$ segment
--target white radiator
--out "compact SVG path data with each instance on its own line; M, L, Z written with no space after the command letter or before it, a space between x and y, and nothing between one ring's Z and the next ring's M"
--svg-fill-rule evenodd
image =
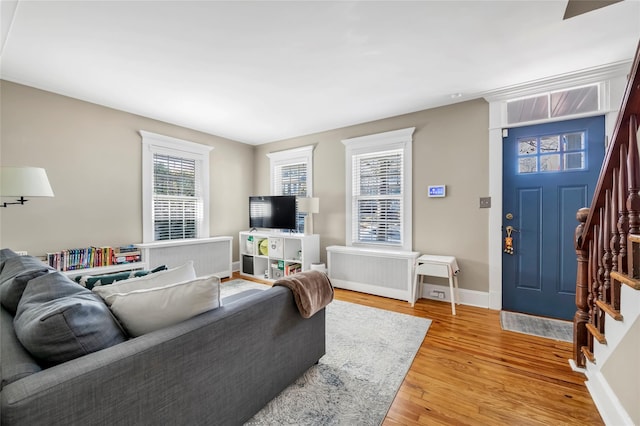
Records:
M135 245L141 249L142 258L151 269L161 265L166 265L170 268L179 266L190 260L194 261L194 268L198 277L215 274L222 278L230 277L232 273L232 250L233 238L228 236L196 239L176 240L139 244Z
M412 302L412 288L414 265L420 253L416 252L370 249L341 246L328 246L327 250L328 274L334 287L378 295Z

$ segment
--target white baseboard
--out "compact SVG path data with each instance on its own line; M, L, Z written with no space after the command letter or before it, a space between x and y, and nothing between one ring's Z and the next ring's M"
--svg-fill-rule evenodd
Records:
M489 308L489 293L480 291L464 289L458 289L459 298L458 303L465 305L485 308ZM450 303L451 300L449 288L450 287L436 284L422 283L422 297L428 299L437 300ZM444 299L440 299L430 296L432 290L444 291ZM236 272L240 271L240 262L238 261L232 263L232 271Z
M480 291L458 288L458 296L460 300L457 300L458 303L465 305L480 307L485 308L489 308L489 293ZM421 297L427 299L451 302L450 288L447 286L427 283L423 283L422 288ZM431 295L433 291L444 291L444 299L440 299Z
M585 383L594 402L605 424L613 426L621 426L625 425L634 426L634 423L608 384L606 380L599 370L593 366L588 366L586 370L586 375L588 379Z

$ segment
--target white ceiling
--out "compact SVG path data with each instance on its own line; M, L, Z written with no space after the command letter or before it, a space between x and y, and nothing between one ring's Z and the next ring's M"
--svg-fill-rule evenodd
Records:
M30 1L2 0L2 41L0 61L0 78L247 143L258 144L322 131L472 99L489 91L632 59L640 37L640 0L627 0L563 21L567 0L513 1Z

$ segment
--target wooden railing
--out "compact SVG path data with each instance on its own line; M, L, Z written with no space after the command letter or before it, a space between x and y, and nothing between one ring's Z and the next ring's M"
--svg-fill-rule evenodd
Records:
M621 285L628 285L640 290L640 158L637 137L640 112L640 48L639 44L629 76L621 108L599 177L591 207L578 210L577 218L580 223L576 229L575 240L577 259L576 300L577 311L574 317L574 360L578 366L584 367L587 359L594 363L593 349L594 339L606 344L604 323L607 316L614 320L621 320L620 307Z

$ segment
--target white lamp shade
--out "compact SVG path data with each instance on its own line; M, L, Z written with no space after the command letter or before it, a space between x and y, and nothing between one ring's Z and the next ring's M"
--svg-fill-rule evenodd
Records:
M5 197L53 197L54 195L47 176L45 169L34 167L0 167L0 196Z
M302 213L319 213L319 198L315 197L303 197L297 199L298 203L298 211Z

